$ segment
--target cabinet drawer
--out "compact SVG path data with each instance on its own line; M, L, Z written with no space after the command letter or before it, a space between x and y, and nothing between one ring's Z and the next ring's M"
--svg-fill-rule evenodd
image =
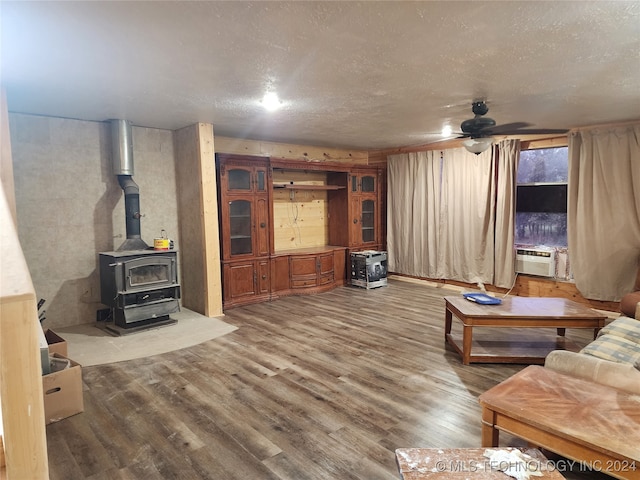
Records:
M323 275L321 275L319 279L319 285L324 285L329 284L334 282L334 277L333 272Z
M311 277L301 277L300 276L291 279L291 288L301 288L315 286L317 285L317 279L315 276Z

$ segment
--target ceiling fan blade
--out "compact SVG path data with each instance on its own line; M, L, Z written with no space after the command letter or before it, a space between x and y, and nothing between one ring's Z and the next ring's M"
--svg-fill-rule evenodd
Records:
M472 110L475 116L462 122L461 127L462 133L458 132L452 132L453 135L458 135L454 138L479 138L490 137L494 135L558 135L565 134L570 130L566 129L542 129L538 128L528 129L526 128L534 125L526 122L514 122L505 124L497 125L493 119L484 116L488 111L485 101L474 101Z
M491 133L495 133L499 134L508 131L512 131L521 129L533 125L525 122L514 122L512 123L498 125L491 127L483 128L482 131L490 131Z
M534 135L557 134L565 134L570 130L566 129L516 129L509 131L504 131L496 132L492 131L492 134L511 135Z

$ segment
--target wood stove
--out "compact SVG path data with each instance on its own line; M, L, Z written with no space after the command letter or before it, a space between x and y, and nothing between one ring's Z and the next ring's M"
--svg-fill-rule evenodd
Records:
M177 251L173 250L132 250L105 252L99 253L100 261L101 302L110 307L110 317L116 328L111 330L119 334L131 333L146 328L173 324L177 321L170 318L170 314L179 311L180 286L178 282L177 259Z
M107 318L98 318L105 322L105 328L111 332L119 335L136 332L148 328L173 324L178 321L170 318L170 314L179 311L180 286L178 282L177 259L177 250L151 250L141 237L140 230L140 212L139 187L133 180L133 152L131 123L125 120L110 120L112 135L112 167L125 196L126 241L115 251L99 253L101 293L101 302L109 307Z

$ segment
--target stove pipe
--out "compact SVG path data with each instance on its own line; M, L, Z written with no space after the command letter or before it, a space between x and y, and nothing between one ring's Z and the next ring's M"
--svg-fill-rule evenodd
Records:
M141 239L140 218L139 188L132 178L134 172L133 161L132 128L128 120L110 120L112 140L112 165L114 174L118 176L118 181L125 194L126 232L126 240L118 249L118 251L137 250L145 250L150 247Z

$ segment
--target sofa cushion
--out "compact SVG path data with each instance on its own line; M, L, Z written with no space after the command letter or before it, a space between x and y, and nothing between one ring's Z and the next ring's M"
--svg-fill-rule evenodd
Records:
M624 338L640 345L640 321L633 318L625 317L624 316L616 319L599 331L598 337L606 335L612 335Z
M585 355L574 352L562 350L554 350L546 357L545 364L545 368L549 368L562 373L616 388L640 395L640 371L636 369L631 365L603 360L589 355Z
M640 344L621 336L609 334L602 335L582 349L580 353L589 355L606 360L634 365L640 365Z

